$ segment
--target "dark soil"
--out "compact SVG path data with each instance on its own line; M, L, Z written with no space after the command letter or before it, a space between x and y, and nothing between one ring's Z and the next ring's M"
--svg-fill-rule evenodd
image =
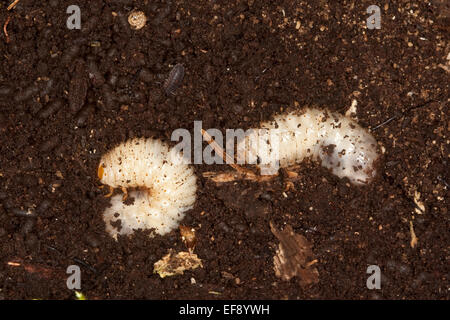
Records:
M449 125L449 60L449 10L444 1L391 1L381 9L381 30L366 29L367 7L375 1L278 1L262 0L192 1L102 0L78 1L82 15L82 30L68 30L66 8L77 1L50 1L21 0L13 10L6 11L12 0L0 3L0 284L0 299L73 299L74 293L66 287L66 268L74 263L82 268L82 292L90 299L124 298L167 299L299 299L320 298L365 299L449 299L449 290ZM230 170L224 165L195 165L198 181L198 201L181 223L197 230L196 254L203 260L203 268L162 279L153 272L153 265L170 250L186 250L178 231L151 239L142 231L116 242L106 233L102 213L109 202L96 174L100 156L120 142L132 137L153 136L168 141L175 128L193 129L194 120L203 120L203 128L248 128L288 107L317 106L344 113L356 98L356 115L360 124L370 129L384 151L376 180L366 187L355 187L312 162L304 162L299 170L301 178L287 192L281 178L267 185L250 181L217 185L202 176L202 172ZM311 242L320 281L303 287L296 278L286 282L274 276L273 257L280 241L270 231L270 222L280 230L288 225ZM164 84L174 65L181 64L186 68L183 83L173 94L166 95ZM382 290L367 290L367 266L375 264L382 269ZM134 8L146 12L148 23L142 30L131 30L126 18ZM9 17L9 44L2 28ZM411 221L418 242L411 247Z

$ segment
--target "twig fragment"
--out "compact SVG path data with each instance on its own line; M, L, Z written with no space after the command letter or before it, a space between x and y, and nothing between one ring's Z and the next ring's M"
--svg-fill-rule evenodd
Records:
M415 248L418 242L418 239L416 235L414 230L413 223L414 222L410 221L410 229L411 239L410 244L411 248Z
M232 172L219 173L213 172L205 172L202 176L212 179L215 183L229 182L242 179L245 180L249 180L261 182L270 180L279 175L278 174L272 175L263 175L265 176L258 175L251 170L242 167L234 163L234 159L223 150L206 131L202 129L201 133L204 139L223 160L236 171Z
M247 180L259 182L268 182L279 176L278 172L273 175L259 175L249 169L244 168L234 163L234 159L223 150L203 128L201 132L204 139L223 160L235 170L221 173L213 172L203 172L203 177L210 179L216 183L223 183L232 182L238 180ZM284 177L283 177L287 184L286 188L293 188L292 182L300 179L299 174L294 171L300 167L296 165L283 169L285 173Z
M8 6L7 10L9 11L13 9L18 3L20 0L15 0Z
M7 261L7 265L11 267L21 267L27 272L31 274L36 274L41 278L46 279L55 278L63 278L64 274L59 270L46 266L39 264L33 264L24 262L22 258L16 258L11 261Z
M213 149L222 159L234 169L239 172L243 174L245 174L249 173L249 170L246 170L238 165L234 163L234 159L223 150L212 138L204 129L201 129L201 132L204 139Z
M10 39L7 31L7 27L10 21L12 16L8 16L3 27L3 31L5 35L6 39L6 43L9 43L10 41Z

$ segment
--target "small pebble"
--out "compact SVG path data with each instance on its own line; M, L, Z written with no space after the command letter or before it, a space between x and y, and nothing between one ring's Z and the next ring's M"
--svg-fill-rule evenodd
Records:
M144 13L144 12L136 10L135 10L131 12L128 17L128 22L130 25L132 29L138 30L142 28L146 25L147 19Z

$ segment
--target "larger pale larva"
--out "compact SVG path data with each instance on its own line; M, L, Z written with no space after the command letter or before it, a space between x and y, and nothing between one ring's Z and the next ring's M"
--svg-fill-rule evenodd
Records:
M261 168L273 168L274 163L282 167L288 167L296 164L308 157L321 161L324 167L331 169L332 173L340 177L348 177L353 184L366 184L375 176L375 162L378 157L376 140L364 129L352 120L340 114L311 108L307 108L302 111L276 115L273 121L265 122L260 125L263 130L254 130L243 140L238 144L238 155L248 163L260 163Z
M142 138L130 140L121 144L102 157L98 170L98 174L102 183L114 188L133 189L129 194L134 199L134 203L128 205L123 202L121 194L111 198L111 207L106 209L103 216L106 223L106 230L117 240L117 234L126 235L130 234L137 229L153 229L158 234L163 235L177 227L179 222L184 216L184 212L192 208L196 197L196 179L192 167L183 163L182 154L159 140ZM111 224L121 219L119 230Z

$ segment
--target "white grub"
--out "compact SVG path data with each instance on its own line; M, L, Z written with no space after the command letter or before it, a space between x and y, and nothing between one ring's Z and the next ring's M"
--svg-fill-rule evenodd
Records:
M281 114L275 116L273 121L263 122L260 127L264 129L277 129L274 140L271 132L269 140L267 134L261 134L261 130L254 130L241 141L238 146L238 157L247 163L258 163L260 168L278 161L281 167L286 168L299 163L307 157L320 161L323 166L330 169L332 173L341 178L348 177L353 184L360 185L368 183L375 175L375 162L378 157L377 143L370 133L364 129L351 119L340 114L312 108L306 108L301 111Z
M155 233L163 235L178 227L178 223L184 216L184 212L192 208L196 198L196 179L192 167L183 163L182 155L174 149L170 149L168 145L158 140L141 138L129 140L121 144L102 157L98 171L101 182L113 188L134 188L128 196L134 198L134 202L126 205L122 200L122 195L117 195L111 198L111 207L106 209L103 216L106 223L106 231L117 240L117 234L128 235L137 229L154 229ZM110 224L121 219L119 230Z

